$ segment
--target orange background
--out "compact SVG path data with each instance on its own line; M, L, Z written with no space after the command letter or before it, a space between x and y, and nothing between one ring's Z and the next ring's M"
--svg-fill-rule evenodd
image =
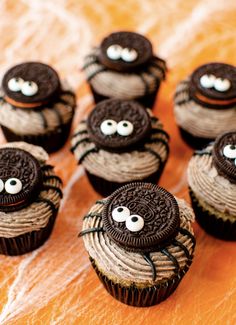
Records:
M192 152L180 138L174 121L172 97L177 82L187 75L197 66L208 61L217 60L235 64L236 43L235 39L236 15L236 2L229 0L177 0L173 1L159 0L129 0L125 1L93 0L49 0L45 1L1 0L0 7L1 14L0 27L0 69L1 75L10 65L27 60L40 60L53 65L64 78L66 76L78 94L78 108L73 127L92 107L92 99L85 84L83 75L80 68L84 54L105 35L114 30L126 29L141 32L150 38L157 53L167 61L169 68L167 80L161 89L154 112L163 122L167 131L171 134L171 154L160 183L172 193L189 201L186 178L186 167ZM51 161L64 182L64 197L55 228L49 241L42 247L34 252L21 257L0 257L0 324L143 324L218 324L236 325L236 271L235 244L217 240L207 235L196 225L194 227L197 239L196 255L191 268L175 293L167 300L159 305L149 308L140 309L124 305L109 296L100 283L91 267L81 239L76 238L82 223L82 217L93 203L99 197L89 185L82 168L78 166L69 151L69 142L61 151L51 156Z

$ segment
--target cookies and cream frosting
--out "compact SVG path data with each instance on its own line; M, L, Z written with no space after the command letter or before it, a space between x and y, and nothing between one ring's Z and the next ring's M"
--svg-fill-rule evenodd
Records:
M12 142L12 143L1 145L0 149L5 148L17 148L29 152L39 162L43 178L42 186L38 195L32 203L25 207L19 210L7 212L2 211L0 206L0 237L11 238L33 231L38 231L43 228L46 227L51 217L55 217L55 214L59 207L61 196L61 187L62 185L60 179L55 174L52 166L46 164L48 157L47 153L40 147L25 143L26 142Z

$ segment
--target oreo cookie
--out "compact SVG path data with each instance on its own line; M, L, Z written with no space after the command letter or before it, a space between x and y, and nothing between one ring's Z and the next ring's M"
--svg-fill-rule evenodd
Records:
M218 109L230 108L236 105L236 67L228 64L220 63L208 63L197 68L193 73L190 79L190 95L195 101L201 105L211 108Z
M121 72L128 72L134 70L143 66L153 57L152 45L150 41L145 37L137 33L124 31L122 32L116 32L111 34L102 41L100 47L99 61L106 67L113 70Z
M31 108L38 107L53 100L54 98L58 96L61 88L60 83L59 77L56 71L49 66L45 64L38 62L26 62L15 66L8 70L5 74L2 81L2 87L5 94L5 100L14 106L18 107L27 108Z
M136 252L145 253L157 250L168 244L176 235L179 229L180 223L179 210L178 205L174 197L164 189L155 185L148 183L130 183L114 192L107 200L103 211L102 218L105 231L110 238L120 246L128 250Z
M99 147L109 151L120 152L135 147L141 143L149 133L151 130L151 120L149 115L144 107L135 101L124 101L116 99L110 99L101 102L97 105L95 107L88 117L87 124L89 134L92 141Z
M39 192L42 185L42 174L40 166L38 160L29 153L21 149L13 148L2 148L0 151L0 211L8 212L12 211L16 211L24 207L33 201L36 196Z
M228 132L221 135L217 138L214 144L213 151L213 162L219 174L228 179L231 183L236 183L236 130L234 131Z

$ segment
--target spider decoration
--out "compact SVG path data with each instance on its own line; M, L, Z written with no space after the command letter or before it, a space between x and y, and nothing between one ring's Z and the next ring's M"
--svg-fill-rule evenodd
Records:
M53 215L57 212L56 199L53 201L46 197L47 192L52 190L54 192L62 199L62 192L60 187L62 183L60 178L53 173L53 166L45 164L40 164L36 158L28 152L18 147L13 147L14 144L11 144L11 147L6 147L0 148L0 211L7 213L17 211L29 206L32 202L43 203L49 207Z
M139 34L131 32L117 32L111 34L103 40L99 48L95 48L92 53L86 56L83 68L84 70L88 70L87 80L90 81L98 75L98 74L106 72L125 72L134 73L138 75L146 90L146 94L150 93L158 88L161 80L165 79L166 67L165 61L158 57L153 55L152 46L149 40L143 36ZM155 85L154 89L149 89L150 78L155 81Z
M163 167L169 152L169 144L168 146L169 135L162 129L162 125L158 119L151 114L151 111L145 110L139 103L132 101L125 101L114 99L110 99L99 103L90 114L87 121L81 121L77 130L73 136L71 152L79 151L79 163L82 163L87 156L94 153L99 153L102 149L108 151L115 153L129 152L132 150L137 150L140 152L148 152L157 159L160 169ZM161 157L160 153L165 147L165 158ZM160 147L153 147L158 144Z
M105 200L98 201L97 204L102 206L99 213L91 213L85 216L84 220L88 218L95 218L97 227L85 229L80 232L79 236L87 236L88 234L95 233L105 232L110 239L125 250L141 254L150 267L152 272L152 278L155 282L157 270L151 258L150 253L155 252L160 252L168 258L173 263L175 270L175 274L179 274L180 266L176 257L166 248L170 245L177 246L182 249L188 260L191 265L192 256L186 246L176 239L178 234L181 234L188 237L192 244L193 250L195 245L195 238L188 230L180 226L180 218L178 205L174 197L164 189L149 183L131 183L120 188Z
M181 82L177 89L175 96L175 101L177 105L181 105L186 103L192 99L199 104L205 107L216 109L216 108L221 109L234 107L236 103L236 99L235 95L236 91L236 69L234 66L222 63L209 63L204 65L203 65L196 69L188 80Z
M6 72L3 78L2 83L1 100L2 104L10 104L13 109L31 110L38 115L42 122L44 128L47 129L49 116L48 111L53 112L59 125L63 125L65 122L65 117L60 105L67 106L67 111L73 113L75 106L75 102L74 95L71 91L63 89L62 88L57 72L48 65L38 62L26 62L21 64L20 64L13 67Z

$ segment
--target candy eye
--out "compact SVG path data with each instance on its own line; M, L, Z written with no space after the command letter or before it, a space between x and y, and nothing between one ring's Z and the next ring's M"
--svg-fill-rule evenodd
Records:
M130 215L130 211L127 207L123 206L120 206L116 208L112 211L112 216L113 220L118 222L122 222L126 221L126 220Z
M4 183L0 178L0 194L4 189Z
M144 220L141 216L137 215L130 215L126 220L126 227L129 231L133 232L137 232L141 230L144 226Z
M223 153L225 157L232 159L236 158L236 145L230 144L232 145L226 145L223 150Z
M105 135L111 135L115 133L116 133L117 129L117 122L113 120L109 119L110 120L106 120L102 122L100 126L101 132Z
M121 56L122 60L126 62L133 62L137 59L138 55L137 51L133 49L129 48L124 48L122 51Z
M16 92L20 91L24 82L25 81L21 78L13 78L9 80L8 83L8 87L11 91Z
M5 184L5 189L7 193L11 194L15 194L19 193L22 189L22 183L19 179L15 178L11 178L7 180Z
M31 96L35 95L38 91L38 87L36 83L32 81L25 81L22 86L21 90L22 94L24 94L26 96Z
M230 89L231 85L230 81L227 79L217 78L214 83L214 87L217 91L221 92L225 92Z
M108 47L106 52L109 59L113 60L117 60L121 58L122 48L120 45L116 44L115 44L113 45L112 45Z
M213 88L215 83L216 77L213 75L203 75L200 79L200 83L202 87L207 88Z
M132 134L134 128L132 123L128 122L130 121L122 120L124 121L120 121L117 126L117 133L122 136L130 136L128 135Z

